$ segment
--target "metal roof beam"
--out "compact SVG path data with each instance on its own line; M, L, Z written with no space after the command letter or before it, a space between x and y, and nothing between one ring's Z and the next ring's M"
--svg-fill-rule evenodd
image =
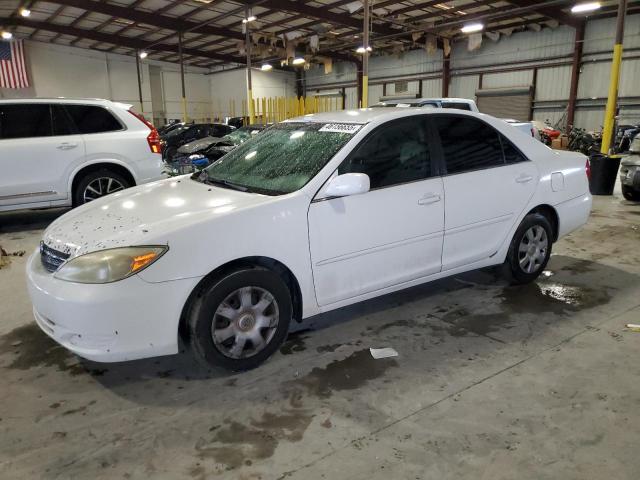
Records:
M580 19L572 16L563 12L562 9L557 6L544 6L545 2L541 2L534 0L507 0L512 4L522 7L536 7L534 11L549 18L554 19L561 23L577 28L580 26Z

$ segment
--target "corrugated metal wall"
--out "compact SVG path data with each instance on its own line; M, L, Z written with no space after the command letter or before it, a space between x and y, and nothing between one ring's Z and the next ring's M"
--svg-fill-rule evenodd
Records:
M482 45L478 50L469 53L466 42L457 42L452 49L450 96L474 98L478 89L526 86L535 84L533 118L542 120L549 119L555 123L565 118L570 85L574 31L571 27L561 26L554 29L546 28L539 32L527 31L501 37L496 43L484 37ZM615 29L615 18L588 21L585 33L583 63L579 80L575 125L589 129L599 129L602 122L608 88L611 54ZM370 63L370 81L379 84L370 86L370 103L374 103L382 93L380 82L385 82L387 95L395 93L394 82L399 79L409 80L409 91L416 93L422 80L422 97L440 97L442 90L441 78L429 78L421 80L415 78L441 74L442 62L441 51L431 56L421 49L399 55L372 57ZM626 121L640 121L640 57L640 45L640 14L628 16L625 27L625 49L620 86L621 116ZM334 73L325 76L322 68L314 68L307 72L307 85L317 88L332 88L341 83L355 86L357 76L355 64L334 64ZM354 87L347 96L347 106L357 106L357 91Z

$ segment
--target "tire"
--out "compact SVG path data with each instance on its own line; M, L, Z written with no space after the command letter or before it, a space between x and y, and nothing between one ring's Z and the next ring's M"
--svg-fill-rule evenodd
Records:
M188 315L188 342L197 359L207 367L219 366L232 371L241 371L254 368L261 364L279 348L286 338L293 311L290 291L280 276L271 270L260 268L243 268L212 281L201 289L200 293L195 299ZM263 342L259 348L255 345L259 342ZM251 294L245 295L248 290Z
M105 168L85 174L77 184L73 193L73 206L79 206L106 195L131 187L132 185L131 181L120 174L108 169Z
M170 163L173 161L173 157L176 155L177 149L176 147L168 147L164 153L163 152L164 161L168 163Z
M534 281L546 267L551 254L553 234L551 224L545 216L533 212L525 217L516 231L511 243L505 264L510 281L514 284L525 284ZM521 251L529 245L527 250Z
M628 186L622 185L622 192L623 196L626 200L631 201L639 202L640 200L640 192Z

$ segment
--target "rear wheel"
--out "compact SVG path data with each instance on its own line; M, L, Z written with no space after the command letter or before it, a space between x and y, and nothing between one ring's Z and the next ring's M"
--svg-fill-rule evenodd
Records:
M249 268L235 271L205 286L195 300L188 319L190 345L196 356L208 366L219 366L235 371L251 369L262 363L279 348L287 335L292 314L292 304L290 292L284 281L274 272L261 268Z
M130 181L121 175L108 169L101 169L96 171L88 173L81 178L77 184L73 196L74 206L81 205L115 192L123 190L132 186Z
M552 243L552 229L547 217L537 213L531 213L524 218L513 237L505 263L512 283L519 284L529 283L535 280L545 268L551 255Z
M623 185L622 186L622 192L623 196L626 200L633 201L640 201L640 192L630 187Z

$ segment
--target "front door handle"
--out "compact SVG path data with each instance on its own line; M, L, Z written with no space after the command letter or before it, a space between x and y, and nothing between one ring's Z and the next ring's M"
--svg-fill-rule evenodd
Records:
M529 182L533 180L533 176L525 174L522 174L514 180L518 183L525 183Z
M77 147L78 145L78 143L62 142L64 143L59 144L56 148L60 150L69 150Z
M425 195L425 196L418 200L418 204L421 205L426 205L438 202L441 200L441 196L438 194L430 193Z

